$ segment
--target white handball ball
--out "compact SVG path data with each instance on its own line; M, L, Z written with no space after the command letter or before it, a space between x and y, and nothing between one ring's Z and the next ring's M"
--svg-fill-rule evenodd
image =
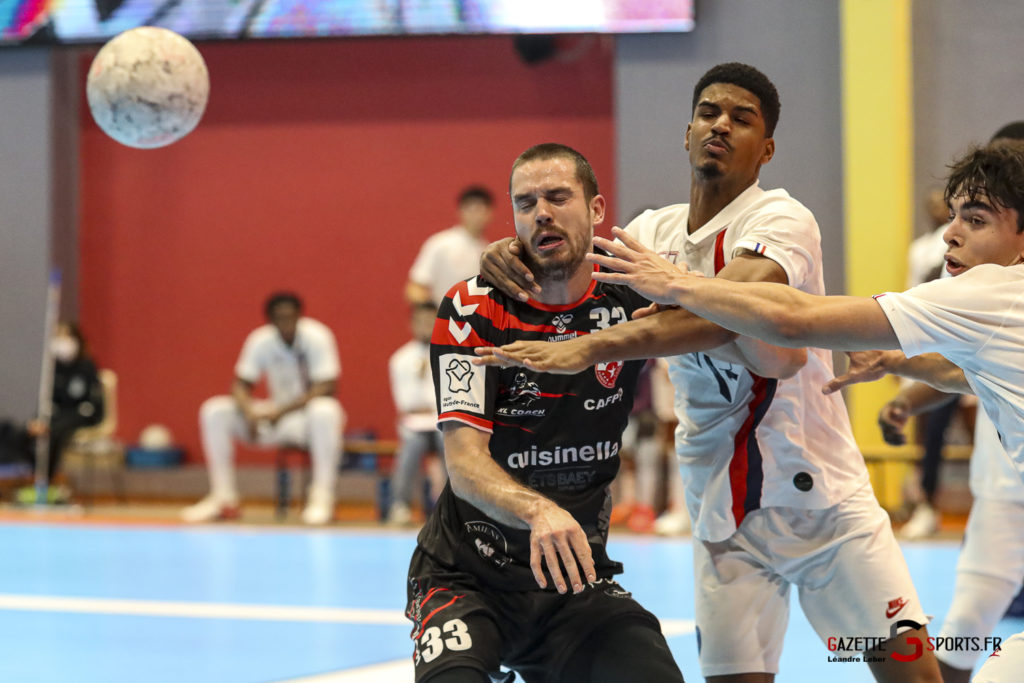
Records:
M166 29L155 27L139 27L119 34L104 45L93 60L88 73L86 89L89 106L95 121L104 132L117 141L131 147L147 149L166 146L182 138L194 129L204 113L209 93L209 76L204 60L193 44L181 35Z

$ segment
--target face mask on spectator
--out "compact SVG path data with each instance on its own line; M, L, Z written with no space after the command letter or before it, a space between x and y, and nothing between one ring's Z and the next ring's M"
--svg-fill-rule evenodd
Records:
M79 344L73 337L60 336L52 339L50 349L55 358L59 361L66 363L70 362L77 357L79 349Z

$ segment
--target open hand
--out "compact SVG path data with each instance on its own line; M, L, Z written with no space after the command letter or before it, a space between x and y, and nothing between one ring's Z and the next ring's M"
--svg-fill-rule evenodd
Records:
M594 245L613 255L609 256L595 253L587 254L586 259L616 272L595 272L592 277L596 280L610 283L625 284L655 303L670 305L677 304L675 295L681 279L689 273L686 266L676 266L653 251L645 247L619 227L612 228L612 234L619 239L621 243L599 237L594 237Z
M847 352L850 362L846 372L830 381L821 389L824 394L830 394L852 384L870 382L877 380L889 373L888 369L893 361L903 357L900 351L883 351L873 350L871 351L861 351Z
M478 347L474 350L479 357L473 360L473 364L503 367L524 367L531 370L556 374L575 374L593 365L585 351L586 338L578 338L560 342L530 341L517 341L501 347Z

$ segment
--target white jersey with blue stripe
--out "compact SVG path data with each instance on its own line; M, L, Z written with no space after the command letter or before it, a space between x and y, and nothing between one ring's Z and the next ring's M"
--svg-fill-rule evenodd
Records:
M747 513L762 507L828 508L843 500L869 481L866 468L854 440L847 412L840 394L822 395L821 388L833 375L830 351L808 349L808 363L791 379L779 381L759 377L740 365L714 360L702 352L685 354L670 358L670 375L675 388L677 418L676 447L686 486L687 500L696 538L720 542L732 535ZM680 204L645 212L627 226L627 232L674 263L684 263L691 269L713 277L741 250L757 253L778 263L784 269L792 286L813 294L824 294L819 229L811 212L781 189L765 191L754 183L711 220L690 235L687 231L689 204Z

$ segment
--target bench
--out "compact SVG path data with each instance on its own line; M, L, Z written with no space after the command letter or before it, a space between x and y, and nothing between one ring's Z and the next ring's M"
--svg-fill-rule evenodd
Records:
M902 502L902 483L914 466L923 456L923 448L918 445L890 446L883 444L861 449L876 496L884 509L893 510L899 507ZM943 448L943 462L967 462L970 458L973 446L948 445Z
M391 464L400 444L397 440L368 439L363 438L345 438L340 466L341 469L371 469L383 477L390 476ZM286 444L278 447L275 459L276 480L275 497L275 513L278 520L284 519L291 504L291 471L294 466L302 469L304 476L301 489L303 495L309 484L311 463L308 448Z

